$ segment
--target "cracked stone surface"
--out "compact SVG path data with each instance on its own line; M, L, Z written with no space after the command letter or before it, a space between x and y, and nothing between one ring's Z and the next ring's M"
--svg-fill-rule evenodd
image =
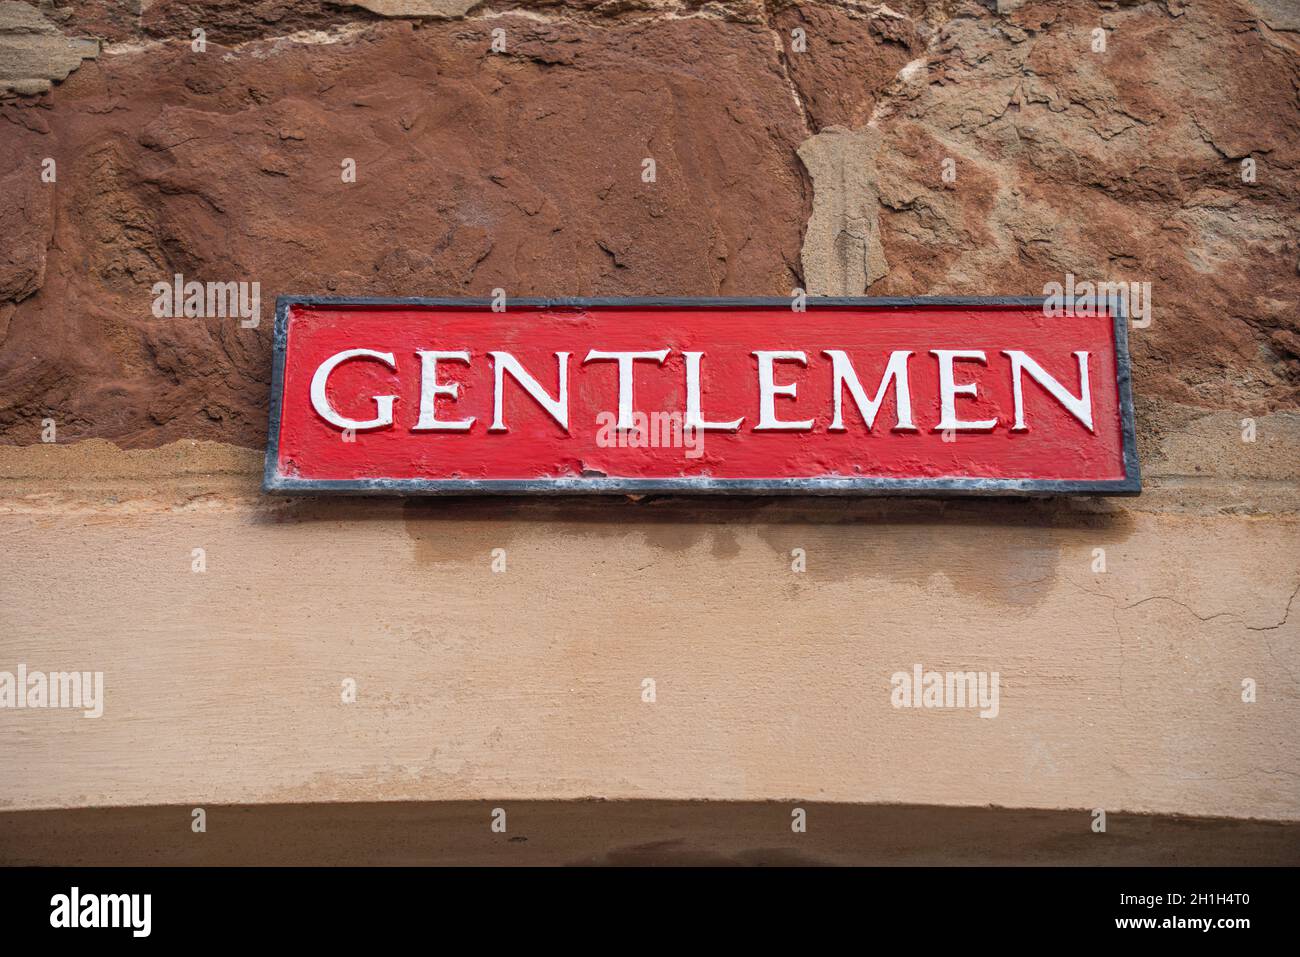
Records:
M0 431L19 443L33 409L50 409L72 436L102 435L134 445L192 436L256 446L263 442L270 366L270 305L278 294L326 290L355 295L488 295L499 286L513 295L761 294L797 285L800 238L809 199L795 152L805 132L775 61L770 32L758 26L708 19L593 27L508 17L485 22L385 23L331 44L257 43L199 54L179 42L106 59L50 100L9 105L0 136L21 169L34 169L47 154L60 158L58 187L36 191L55 206L53 251L46 256L47 225L34 219L9 271L17 307L0 350ZM174 274L260 281L266 321L258 331L220 321L159 321L150 314L151 285ZM505 55L487 55L491 28L505 25L511 38ZM656 159L657 182L642 183L642 161ZM356 183L341 182L341 162L356 160Z
M418 17L453 18L462 16L477 4L480 0L351 0L353 5L387 17Z
M814 184L814 202L801 253L807 294L821 296L861 296L870 285L889 273L880 233L876 158L882 142L877 129L854 131L832 126L803 142L798 153Z
M62 81L85 60L98 56L99 44L95 40L64 36L55 24L29 3L0 0L0 93L36 94L49 90L53 81Z
M261 282L264 303L282 292L485 294L497 285L517 294L788 294L791 288L877 295L1034 294L1065 278L1150 282L1153 323L1132 335L1140 440L1156 442L1183 408L1243 416L1296 410L1300 377L1298 50L1285 3L1152 3L972 2L839 3L666 0L514 0L489 8L393 0L159 0L137 3L0 4L41 43L95 36L110 46L43 95L9 96L0 107L0 153L11 158L0 221L13 239L0 253L0 441L23 445L46 414L65 422L68 437L104 437L135 447L189 437L260 446L267 402L268 335L216 322L159 322L148 312L150 284L170 276ZM344 186L337 170L345 157L358 161L358 182ZM39 181L44 159L58 159L58 183ZM494 28L506 29L506 54L488 52ZM656 158L658 182L640 182L644 158ZM190 50L190 30L204 28L208 52ZM1092 51L1097 28L1108 38L1105 52Z

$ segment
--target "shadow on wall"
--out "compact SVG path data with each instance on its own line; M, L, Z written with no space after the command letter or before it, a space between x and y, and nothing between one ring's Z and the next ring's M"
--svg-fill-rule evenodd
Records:
M936 573L943 573L960 591L986 599L994 592L1009 605L1024 606L1041 602L1067 545L1108 548L1129 538L1135 517L1121 506L1101 499L907 499L727 497L723 498L606 496L598 498L535 499L446 497L400 500L302 499L272 513L258 514L258 522L390 522L400 517L413 544L415 561L421 565L460 564L489 537L494 547L507 547L517 539L584 538L612 545L632 539L676 556L701 547L719 561L739 556L746 538L754 537L773 551L777 559L789 563L796 548L817 556L809 577L827 581L878 578L924 586Z
M1294 865L1300 862L1300 823L1109 814L1104 833L1095 832L1091 811L804 803L651 801L483 801L214 806L203 809L204 832L194 831L195 808L179 806L0 812L0 865L615 865Z

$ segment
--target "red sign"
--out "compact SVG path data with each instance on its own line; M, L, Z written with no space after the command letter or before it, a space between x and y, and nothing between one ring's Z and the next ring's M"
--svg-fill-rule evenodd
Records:
M1037 299L808 300L803 310L790 300L535 300L496 302L459 300L352 300L285 298L277 306L272 408L265 486L267 490L424 493L705 491L841 493L1137 493L1140 487L1134 442L1125 319L1110 314L1052 317Z

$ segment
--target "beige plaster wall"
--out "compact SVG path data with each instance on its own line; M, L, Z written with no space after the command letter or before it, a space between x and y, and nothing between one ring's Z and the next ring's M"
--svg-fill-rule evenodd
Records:
M1293 485L1294 417L1264 416L1253 446L1215 416L1185 424L1148 455L1148 493L1137 499L985 502L873 500L287 500L259 494L259 454L194 441L127 453L103 442L1 449L0 668L105 671L104 717L50 710L8 711L0 722L0 805L9 809L168 804L417 800L614 798L992 805L1294 820L1299 818L1296 651L1300 540ZM889 675L919 663L928 669L998 671L1001 712L992 720L968 711L894 709ZM356 703L340 700L344 678L358 682ZM1257 702L1241 701L1244 678L1257 682ZM791 570L794 548L806 550L807 571ZM193 548L205 549L206 572L192 571ZM656 701L642 701L643 678L655 679ZM492 550L505 549L505 572L492 571ZM1097 549L1105 549L1106 572L1093 572Z

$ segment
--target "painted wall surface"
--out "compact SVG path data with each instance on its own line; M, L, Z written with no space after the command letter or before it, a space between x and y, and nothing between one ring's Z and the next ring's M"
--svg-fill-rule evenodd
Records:
M1277 0L1182 2L681 2L329 3L313 0L0 3L0 699L6 671L104 673L100 718L76 708L0 708L0 835L21 834L30 813L76 842L170 808L187 834L192 806L418 802L454 819L480 801L538 802L539 821L559 821L569 800L604 798L665 810L696 799L736 802L746 822L800 800L819 806L923 805L954 831L980 808L1016 808L1041 841L1106 809L1137 842L1095 861L1165 860L1172 816L1196 816L1208 842L1260 849L1253 860L1293 859L1299 817L1300 331L1297 321L1300 18ZM1144 493L1136 499L997 501L639 497L604 500L315 500L262 495L275 296L539 296L1042 295L1099 281L1124 284ZM916 670L998 676L996 707L930 707L899 688ZM734 858L781 844L750 833L719 838L708 824L695 845ZM158 299L177 278L221 287L196 315ZM0 861L57 860L58 840L15 852L0 840ZM586 859L609 851L598 842L555 849L554 859ZM894 859L978 859L909 844ZM1030 835L997 860L1033 858Z

